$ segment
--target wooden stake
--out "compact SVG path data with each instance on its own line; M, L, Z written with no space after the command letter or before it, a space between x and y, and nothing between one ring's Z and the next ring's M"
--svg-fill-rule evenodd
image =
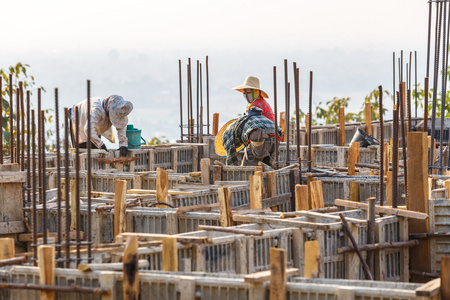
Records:
M386 205L388 206L392 206L392 184L393 176L392 171L388 171L387 173L386 188Z
M222 227L228 227L233 226L231 198L231 194L230 189L229 187L219 187L218 190L219 207L220 211L220 222Z
M219 128L219 113L214 113L213 116L213 122L212 133L214 136L218 136L217 135Z
M55 250L54 246L46 245L42 245L38 247L38 253L37 253L39 273L39 278L40 284L47 285L55 285ZM55 293L52 291L41 291L41 300L48 300L55 299Z
M71 217L70 230L75 230L77 227L76 206L76 201L77 203L76 194L76 181L74 180L70 180L70 213Z
M384 143L384 149L383 153L384 157L383 167L384 167L383 173L386 174L389 172L389 143Z
M308 193L308 205L309 209L312 209L311 190L311 184L313 181L317 181L317 178L309 177L307 177Z
M280 127L282 131L283 135L282 142L286 142L286 113L284 112L280 112Z
M352 181L350 184L350 192L349 201L358 202L359 202L359 183L355 181Z
M140 291L139 284L138 246L138 238L135 236L130 236L127 240L122 260L123 260L123 300L135 300L139 299L139 295Z
M163 271L168 271L177 272L178 270L178 262L177 243L177 239L173 237L166 237L162 239L163 244L162 245L162 263Z
M309 125L308 127L309 121L309 113L307 113L305 117L305 145L308 145L309 141Z
M249 181L250 189L250 209L262 209L262 196L263 191L262 186L262 175L256 174L259 172L255 172L255 175L250 175Z
M440 283L441 289L441 299L450 299L450 257L448 256L444 256L442 257L441 258L441 285Z
M114 217L114 236L116 237L120 234L126 231L126 195L127 181L123 180L115 179L115 193L114 212L115 210Z
M358 144L360 143L355 143L354 141L348 151L348 175L350 176L354 176L355 174L355 164L357 161L356 148L356 144L360 145Z
M342 105L339 109L339 146L345 146L345 107L343 106Z
M201 172L202 184L210 184L210 159L208 158L202 158L201 161Z
M322 183L321 181L317 180L318 181L313 181L310 186L311 192L311 209L316 209L323 208L324 206Z
M410 198L408 209L428 214L428 172L427 149L427 138L426 133L420 132L409 132L407 135L407 142L408 148L407 157L408 185L409 194L415 196ZM424 272L431 272L430 244L428 239L421 239L419 246L415 247L410 250L411 257L421 258L411 260L411 269ZM428 220L409 220L409 233L418 233L429 232L429 224ZM426 280L423 278L411 278L422 281Z
M295 211L308 210L310 209L308 201L308 187L307 185L303 185L297 184L295 187Z
M165 170L157 167L156 191L157 190L156 198L156 202L163 203L168 203L168 185L169 187L168 172ZM167 206L161 205L156 205L157 208L163 208Z
M267 197L273 197L277 195L277 190L276 173L275 171L271 171L266 173L267 175ZM277 212L277 206L273 206L275 207L271 207L271 209L273 212Z
M15 257L15 252L14 239L12 238L0 238L0 260L10 259L11 258Z
M270 300L286 300L286 285L287 279L286 274L287 262L286 251L283 249L275 248L271 248L270 251Z
M304 277L309 278L319 278L319 266L320 256L319 245L319 241L315 240L316 241L306 241L305 244L305 272Z
M311 148L311 167L314 167L314 163L315 159L314 156L315 152L314 148ZM308 152L309 152L307 148L307 157L309 157Z
M371 103L367 102L365 104L365 114L366 128L366 132L368 135L372 135L372 107Z

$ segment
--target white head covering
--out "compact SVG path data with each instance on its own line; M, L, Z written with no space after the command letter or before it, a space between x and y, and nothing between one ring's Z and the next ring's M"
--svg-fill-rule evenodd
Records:
M126 127L128 123L128 119L127 117L129 113L133 110L133 106L131 102L123 99L123 97L117 95L113 95L104 100L107 101L106 105L111 123L117 128L122 128Z

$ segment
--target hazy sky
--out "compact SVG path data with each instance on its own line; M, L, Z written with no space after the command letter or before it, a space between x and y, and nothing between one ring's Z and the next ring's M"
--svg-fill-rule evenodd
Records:
M284 99L282 68L284 59L289 59L289 75L292 80L292 61L297 62L300 72L302 108L306 110L309 71L314 71L314 103L325 102L333 97L351 97L350 110L357 111L362 104L364 96L380 85L392 91L392 51L405 50L405 62L411 51L418 51L419 83L424 76L427 30L428 5L426 0L375 0L269 1L265 0L251 1L103 1L21 0L2 3L0 68L5 68L20 61L31 65L30 71L36 78L37 84L45 87L44 106L53 107L53 88L59 87L61 106L69 106L86 98L85 79L92 79L92 96L119 94L132 101L135 107L129 122L142 129L144 138L164 135L171 139L179 138L179 106L178 59L183 62L183 94L185 90L187 57L191 57L194 64L200 60L204 72L205 56L209 56L211 114L219 111L221 124L245 111L245 103L242 95L230 89L242 83L247 75L258 76L261 81L261 88L269 94L269 101L273 101L273 65L278 67L278 99Z

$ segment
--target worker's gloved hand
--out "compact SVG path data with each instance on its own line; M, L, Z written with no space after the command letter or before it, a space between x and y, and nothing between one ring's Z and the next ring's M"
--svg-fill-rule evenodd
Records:
M125 146L121 146L119 149L120 153L120 156L125 156L123 157L127 156L128 150L129 149Z
M106 152L107 150L107 149L105 144L104 143L101 147L101 149L105 150Z

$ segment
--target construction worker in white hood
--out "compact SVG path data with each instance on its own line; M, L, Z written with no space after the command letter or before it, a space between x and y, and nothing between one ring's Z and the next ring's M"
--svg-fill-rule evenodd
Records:
M119 141L120 156L126 156L128 152L128 140L126 134L126 129L128 122L128 116L133 109L133 104L129 101L124 100L122 96L112 95L105 98L98 98L100 97L91 98L90 105L91 135L91 149L102 149L107 150L106 145L101 141L101 135L112 143L116 143L112 129L112 125L116 128ZM73 147L77 142L80 148L87 148L87 133L88 129L87 114L88 110L87 103L87 98L81 102L73 106L69 111L71 119L71 135ZM79 112L78 132L78 136L76 139L75 123L76 125L75 112L77 107Z

